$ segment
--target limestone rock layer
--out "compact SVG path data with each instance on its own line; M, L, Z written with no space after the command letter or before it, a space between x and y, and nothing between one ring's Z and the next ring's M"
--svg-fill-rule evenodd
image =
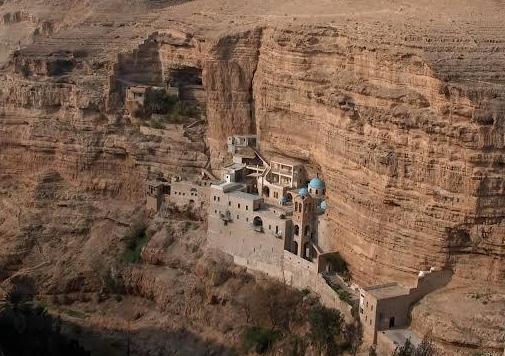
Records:
M354 279L362 285L392 280L410 282L420 269L436 266L452 268L458 281L502 285L505 280L505 39L503 35L505 7L499 1L433 0L379 2L338 0L247 1L209 0L178 1L110 0L88 1L0 0L0 198L0 238L17 247L24 238L33 246L33 236L28 228L16 228L25 210L39 209L40 199L47 202L52 194L43 177L58 176L57 187L63 186L77 196L85 191L88 200L119 199L131 207L143 204L145 179L156 173L196 175L202 168L218 172L226 160L226 136L239 133L257 133L264 156L280 155L305 161L309 177L318 173L327 181L331 244L347 259ZM163 130L142 130L122 112L126 88L131 84L164 85L173 74L201 82L205 96L206 120L198 126L171 125ZM0 252L0 260L15 267L24 263L18 252ZM69 208L57 214L59 207L54 207L56 216L66 216ZM37 210L40 221L45 211Z

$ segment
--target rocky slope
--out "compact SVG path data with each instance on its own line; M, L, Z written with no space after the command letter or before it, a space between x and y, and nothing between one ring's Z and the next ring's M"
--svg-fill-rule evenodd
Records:
M161 1L115 1L79 2L6 0L0 7L0 61L2 65L0 95L0 171L1 195L0 238L8 247L0 253L5 278L20 268L38 266L34 242L45 236L49 244L56 230L69 249L76 237L88 242L100 228L98 221L112 211L119 217L106 229L121 229L121 215L142 204L145 179L153 174L196 173L203 167L220 170L228 134L257 132L265 155L282 155L306 161L309 175L320 173L327 180L332 235L327 237L349 263L354 278L363 285L389 280L412 281L418 270L432 265L454 268L456 281L499 286L505 281L505 224L504 159L505 72L502 4L491 1L395 1L383 2L355 1L250 1L239 4L227 0ZM180 125L170 125L163 130L141 130L122 112L126 87L130 84L162 85L172 76L201 80L206 96L206 123L189 131ZM74 221L73 228L60 232L62 222ZM109 207L107 200L121 201L122 209Z

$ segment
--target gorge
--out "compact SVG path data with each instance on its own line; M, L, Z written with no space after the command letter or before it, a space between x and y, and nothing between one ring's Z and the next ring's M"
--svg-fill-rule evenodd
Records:
M157 175L198 175L202 169L218 174L226 161L226 137L236 134L258 134L261 150L267 157L280 156L302 160L311 175L320 172L326 181L332 243L347 262L353 279L363 285L415 279L419 271L433 266L454 271L452 283L414 306L412 327L424 335L430 329L435 340L450 350L503 352L505 313L505 43L503 19L505 8L499 1L391 1L387 2L347 1L247 1L240 4L227 0L159 1L110 0L90 1L0 1L0 223L0 287L5 290L20 277L31 279L38 294L92 293L101 287L96 265L108 266L120 252L121 237L144 205L145 181ZM142 130L142 123L124 110L126 91L130 85L163 86L168 82L201 86L205 97L203 123L168 124L161 130ZM154 295L154 300L164 300L163 278L148 267L132 272L131 281L143 296ZM461 305L447 307L456 298Z

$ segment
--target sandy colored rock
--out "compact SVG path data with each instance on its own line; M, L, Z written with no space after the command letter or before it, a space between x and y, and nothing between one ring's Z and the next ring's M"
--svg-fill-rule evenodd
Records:
M362 285L393 280L410 282L420 269L432 266L452 268L465 289L477 280L493 289L505 282L504 118L505 71L502 3L494 1L364 1L330 0L249 1L209 0L179 1L134 1L112 0L89 1L7 0L0 5L0 237L0 281L16 273L40 276L40 291L75 289L79 282L91 291L97 284L90 260L95 250L107 264L135 209L143 205L145 180L153 175L198 174L203 167L218 172L225 160L225 138L231 134L257 132L265 156L281 155L305 161L311 176L319 172L326 181L333 245L348 262L353 278ZM206 100L206 119L194 128L172 124L161 130L143 130L122 110L127 86L134 84L163 85L171 74L191 75L202 82ZM495 333L488 342L481 333L456 333L444 340L449 343L496 350L500 348ZM153 272L152 277L135 277L138 285L164 279ZM460 311L434 313L446 322ZM474 319L479 324L500 320ZM159 246L151 257L159 260ZM70 267L72 274L61 279Z

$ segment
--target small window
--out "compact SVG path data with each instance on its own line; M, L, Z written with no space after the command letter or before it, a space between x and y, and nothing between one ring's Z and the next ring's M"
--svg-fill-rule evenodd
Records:
M245 208L246 210L247 212L248 210L248 206L247 204Z
M372 320L370 318L370 325L372 325Z
M228 205L231 206L231 201L230 202L229 200Z
M217 214L217 210L215 210L216 215Z
M215 197L214 195L213 200L216 201L216 196Z
M239 215L238 216L237 214L236 219L239 220Z
M250 219L246 218L246 222L250 221L248 220Z
M240 203L237 204L239 205L237 205L240 210Z
M219 200L217 201L220 201L220 197L216 198Z
M269 225L269 230L271 230L271 225Z

